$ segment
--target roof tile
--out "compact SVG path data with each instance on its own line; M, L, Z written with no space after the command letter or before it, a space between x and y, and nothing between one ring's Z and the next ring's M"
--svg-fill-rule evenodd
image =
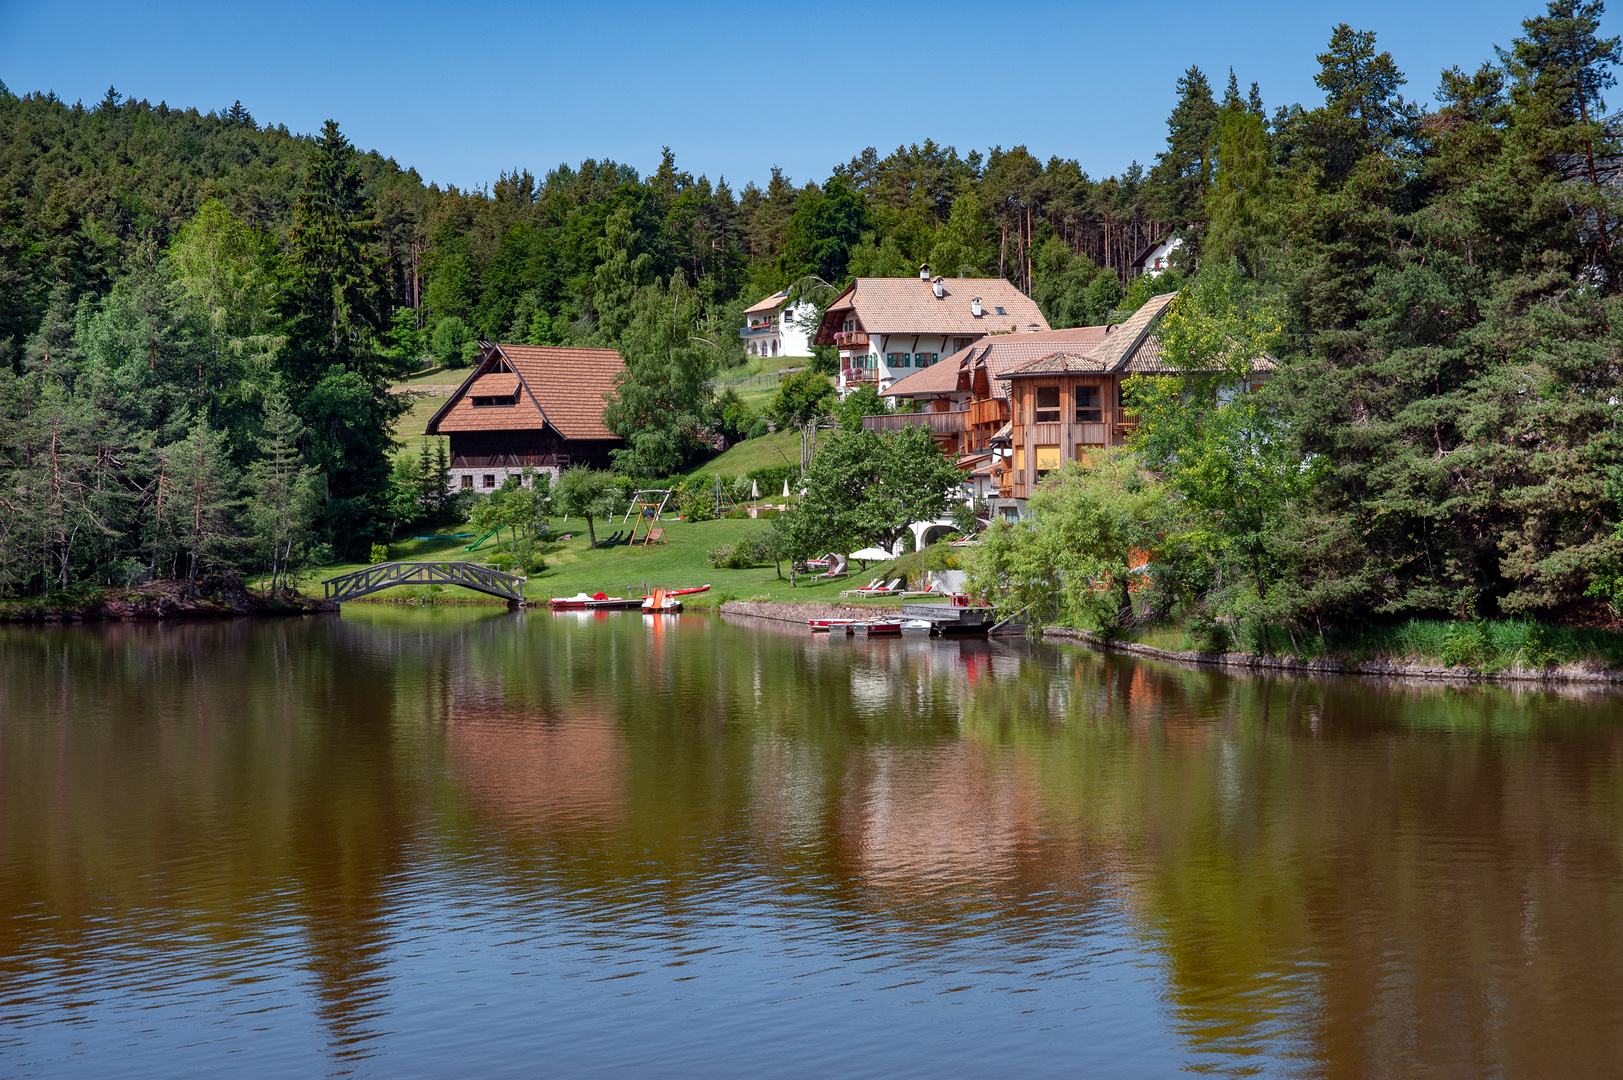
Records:
M495 358L491 353L428 424L429 435L459 431L538 430L550 423L565 438L576 440L617 440L602 422L607 397L614 389L616 375L624 368L624 361L616 351L607 349L561 348L503 344L495 346L525 388L516 406L474 407L469 399L475 382L482 392L487 380L501 380L512 376L479 373Z

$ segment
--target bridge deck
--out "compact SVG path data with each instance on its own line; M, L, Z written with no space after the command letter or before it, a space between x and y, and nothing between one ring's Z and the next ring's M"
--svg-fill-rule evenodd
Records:
M323 584L326 598L340 602L401 585L455 585L517 603L521 601L524 578L475 563L450 561L446 562L392 562L377 564L326 580Z

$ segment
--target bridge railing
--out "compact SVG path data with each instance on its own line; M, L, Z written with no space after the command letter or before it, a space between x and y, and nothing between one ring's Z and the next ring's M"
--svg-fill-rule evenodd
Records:
M522 602L523 577L475 563L455 561L440 562L392 562L376 564L323 581L325 598L340 602L400 585L435 584L459 586L514 602Z

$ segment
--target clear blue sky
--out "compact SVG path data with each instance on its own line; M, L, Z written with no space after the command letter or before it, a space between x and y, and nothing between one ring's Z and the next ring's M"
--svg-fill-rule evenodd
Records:
M797 181L816 178L871 144L882 151L929 138L967 150L1023 144L1039 157L1074 157L1094 176L1112 174L1161 150L1176 77L1192 62L1204 68L1219 93L1232 64L1243 86L1257 80L1267 105L1317 102L1314 59L1337 21L1376 31L1410 80L1405 95L1430 103L1443 67L1474 68L1517 35L1521 18L1544 10L1539 0L1215 3L839 3L810 8L782 4L300 3L84 3L67 0L0 0L0 78L15 94L38 90L93 104L111 83L126 95L208 110L241 100L256 118L308 133L334 117L354 142L418 168L426 180L468 186L489 184L502 170L525 166L539 175L559 163L606 156L648 172L668 144L682 167L733 183L763 182L775 163Z

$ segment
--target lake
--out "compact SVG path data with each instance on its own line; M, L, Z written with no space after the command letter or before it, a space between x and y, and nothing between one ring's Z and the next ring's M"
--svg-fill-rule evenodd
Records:
M1564 1077L1618 1075L1623 1056L1623 698L1607 692L1240 677L1016 641L827 639L784 626L717 619L348 605L342 618L0 629L0 1075L12 1077L1045 1076Z

